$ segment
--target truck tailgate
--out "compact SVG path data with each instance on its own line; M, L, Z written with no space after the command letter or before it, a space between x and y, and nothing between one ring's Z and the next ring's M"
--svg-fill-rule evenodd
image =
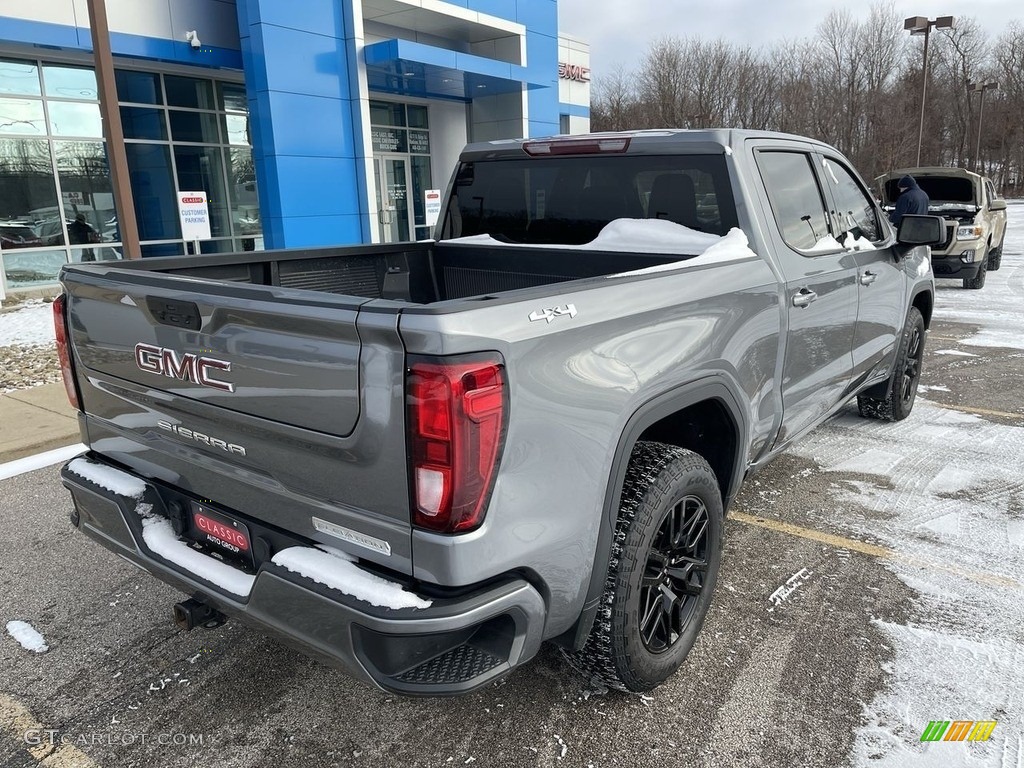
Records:
M402 387L405 354L396 329L398 316L378 312L367 314L365 331L360 324L361 298L314 295L294 290L217 283L156 274L139 275L111 269L104 273L67 271L64 276L71 343L91 447L118 462L260 521L409 573L410 529ZM368 360L372 362L373 382L363 374ZM369 400L370 418L360 418Z

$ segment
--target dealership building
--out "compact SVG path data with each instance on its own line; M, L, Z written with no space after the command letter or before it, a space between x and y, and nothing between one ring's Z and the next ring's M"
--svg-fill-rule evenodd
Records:
M431 237L427 194L445 188L465 143L589 131L589 46L559 33L555 0L106 0L117 91L142 257L191 253L196 245L183 237L179 212L180 192L201 192L207 202L210 237L197 243L201 253L413 240ZM123 258L100 114L87 0L37 0L0 5L0 277L8 293L52 284L64 262Z

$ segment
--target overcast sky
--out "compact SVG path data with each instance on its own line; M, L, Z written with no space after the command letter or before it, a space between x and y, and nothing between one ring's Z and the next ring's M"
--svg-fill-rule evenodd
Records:
M857 20L867 18L870 6L869 0L701 0L558 0L560 30L591 45L591 68L596 78L620 64L630 71L635 68L652 40L667 35L712 39L723 38L733 43L755 47L771 46L782 41L809 37L832 9L848 8ZM944 15L973 16L994 37L1012 19L1024 20L1024 1L1016 0L899 0L895 4L901 18L920 15L932 18Z

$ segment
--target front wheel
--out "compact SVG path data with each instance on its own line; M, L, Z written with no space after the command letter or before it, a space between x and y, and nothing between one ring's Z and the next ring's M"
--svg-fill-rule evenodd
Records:
M893 369L888 381L870 389L858 396L858 406L861 416L889 421L899 421L909 416L915 401L922 370L925 336L924 318L916 307L911 307L906 320Z
M724 514L721 492L714 472L702 457L691 451L661 443L639 442L633 450L624 486L603 597L591 634L582 650L568 653L570 662L589 676L598 678L609 687L636 692L653 689L675 673L691 649L708 612L720 565Z
M1001 265L1002 248L1002 244L998 247L993 249L989 252L987 270L990 271L998 271Z
M963 287L966 289L981 289L985 285L986 279L986 275L988 268L988 257L982 261L977 274L974 278L968 279L963 279Z

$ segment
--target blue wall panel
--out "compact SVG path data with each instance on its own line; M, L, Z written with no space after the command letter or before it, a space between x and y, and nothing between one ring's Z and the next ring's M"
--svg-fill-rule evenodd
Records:
M472 10L509 20L516 20L516 0L471 0L467 6ZM549 0L542 0L546 2Z
M557 18L557 2L553 0L517 0L515 21L524 24L527 28L547 35L556 36L558 27Z
M289 217L271 219L269 228L264 221L264 237L266 243L267 231L271 232L287 243L289 248L314 247L337 243L355 243L360 241L351 239L351 233L361 231L364 217L360 215L331 215L333 216Z
M241 69L242 63L240 52L229 48L221 48L204 45L200 50L194 50L188 42L113 32L110 36L112 52L116 56L126 56L179 63L194 66ZM57 48L92 52L91 30L72 26L4 17L0 12L0 40L32 45L41 48Z
M369 240L365 212L361 212L363 166L359 156L364 127L353 119L352 85L355 54L350 0L311 0L298 4L269 0L237 0L240 31L250 107L254 117L254 158L264 173L257 176L266 247L277 248L355 243Z
M557 37L528 30L526 44L528 65L534 80L548 87L530 89L528 93L530 137L553 135L559 133L558 54Z

